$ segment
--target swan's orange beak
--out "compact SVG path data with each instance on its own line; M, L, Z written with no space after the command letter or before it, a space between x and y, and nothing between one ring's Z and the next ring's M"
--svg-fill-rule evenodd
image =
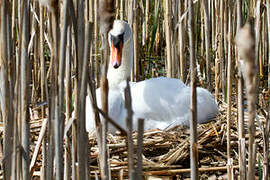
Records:
M114 68L118 68L121 64L122 54L123 42L120 41L116 46L115 46L113 42L111 42L112 55L111 59L112 57L111 61L112 65Z

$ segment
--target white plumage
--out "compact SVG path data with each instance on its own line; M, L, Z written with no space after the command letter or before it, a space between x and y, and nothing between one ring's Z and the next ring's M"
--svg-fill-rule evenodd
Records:
M177 125L189 125L190 114L190 87L186 86L181 80L170 78L160 77L158 78L153 78L143 81L135 83L136 82L130 82L131 95L132 99L132 106L134 113L133 120L134 128L137 129L137 119L141 118L145 119L145 129L154 129L156 128L163 129ZM122 57L122 63L120 67L116 69L110 64L108 72L109 90L109 116L119 124L123 128L125 128L125 120L127 113L125 108L124 97L125 80L129 75L133 59L132 32L128 24L123 21L116 20L112 29L109 34L109 43L110 41L110 34L116 35L118 34L125 33ZM215 117L218 112L218 107L211 93L205 89L201 88L197 88L198 123L204 123ZM93 109L88 96L86 102L86 127L88 132L95 130ZM96 89L98 107L101 107L100 89ZM110 126L109 130L113 133L116 129Z

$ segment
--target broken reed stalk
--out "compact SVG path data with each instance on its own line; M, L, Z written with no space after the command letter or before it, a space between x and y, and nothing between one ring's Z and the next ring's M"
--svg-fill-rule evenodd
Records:
M228 180L231 180L233 175L233 170L232 168L233 164L231 156L231 123L232 119L231 118L232 96L232 53L232 13L233 6L232 8L231 2L229 2L227 7L225 8L229 8L228 17L229 15L228 24L228 49L227 47L228 54L228 58L227 77L227 101L227 105L228 103L227 110L227 165L228 169L227 170L228 176Z
M129 80L126 80L126 87L124 91L125 97L125 107L127 110L126 124L127 130L127 134L128 152L128 165L129 175L129 179L134 180L136 179L136 174L134 166L134 147L132 135L133 127L133 119L132 102L130 89Z
M240 178L241 180L245 180L246 178L246 159L245 142L244 123L244 116L243 91L244 86L243 81L243 75L241 71L240 64L240 57L239 53L235 52L237 53L238 73L237 80L237 89L238 93L237 93L238 119L238 132L239 138L238 136L239 150L239 164ZM237 0L237 32L239 31L242 25L242 0Z
M196 94L196 64L195 55L194 38L194 34L193 29L194 25L193 2L192 0L188 0L188 7L189 11L188 16L189 38L190 58L191 81L191 86L190 109L191 113L190 124L190 159L191 175L191 179L193 180L197 180L198 178L198 157L197 136L197 104L196 99L197 101Z
M22 30L21 63L21 85L20 83L21 89L21 120L22 124L21 128L21 132L22 150L23 148L22 155L22 165L23 171L22 169L23 179L25 180L30 178L29 173L29 164L30 166L29 152L30 148L29 147L30 132L29 117L29 99L30 95L29 92L31 92L29 88L30 78L31 75L30 70L30 62L28 54L28 48L30 33L29 29L30 25L30 19L29 15L30 9L30 2L29 0L25 0L22 7L23 13Z
M237 44L240 56L244 59L245 67L244 72L246 84L247 91L248 107L249 122L248 122L249 144L248 170L248 176L247 176L249 180L255 179L255 162L256 160L254 156L254 151L255 153L256 149L254 149L255 129L255 124L254 124L256 109L256 93L257 69L255 61L256 60L255 49L255 42L254 27L252 23L252 21L250 25L250 23L246 23L246 25L238 31L238 33L236 36L236 44Z
M108 115L108 94L109 90L107 76L107 68L109 59L108 46L108 33L111 28L112 28L114 19L114 0L101 0L99 6L98 12L99 14L99 18L100 32L102 36L103 46L104 48L102 52L104 60L103 61L102 69L101 74L101 90L102 108L106 115L107 113ZM102 122L102 126L101 126L97 124L97 132L101 138L100 139L99 145L100 153L100 165L101 169L102 179L108 179L110 175L109 170L108 160L107 143L106 137L107 137L108 126L108 122L103 117ZM102 132L99 131L101 128Z
M136 153L137 155L137 169L136 167L137 178L135 179L140 180L144 179L143 178L142 173L143 175L142 171L143 163L142 159L143 149L143 143L144 127L144 119L138 119L138 128L137 145Z
M42 122L42 124L39 135L38 140L33 153L30 165L30 177L31 179L36 168L36 163L38 155L39 154L41 150L41 145L46 131L47 125L47 121L49 120L45 119Z

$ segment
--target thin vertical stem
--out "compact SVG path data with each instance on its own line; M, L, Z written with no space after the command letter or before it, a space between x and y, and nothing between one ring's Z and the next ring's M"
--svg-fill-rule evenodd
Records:
M208 0L203 0L204 8L204 14L205 30L205 41L206 57L206 72L207 86L208 90L210 90L211 84L210 64L210 24L209 15L208 4Z
M30 6L30 1L28 0L24 0L23 7L23 12L22 39L21 60L21 113L22 131L21 129L22 137L22 143L23 153L22 157L23 179L26 180L30 178L29 175L29 167L30 163L29 156L29 145L30 133L29 114L28 110L29 102L29 96L30 88L29 90L30 72L30 62L28 54L28 50L29 38L30 33L29 30L30 20L29 16Z
M232 173L233 175L232 169L233 163L232 165L231 152L231 116L232 98L232 56L232 46L231 48L232 42L232 11L233 7L229 5L225 8L229 8L228 28L228 49L227 47L228 52L228 56L227 79L228 79L227 84L227 92L228 90L227 99L227 104L228 102L227 111L227 164L228 180L231 180L232 178Z
M165 6L164 15L165 23L165 27L166 45L166 52L167 70L167 77L172 77L172 54L171 49L172 51L171 42L171 5L171 0L166 0L165 2L164 0Z
M267 25L268 27L267 26L268 30L268 89L270 89L270 0L267 0L266 4L267 10Z
M8 66L9 62L8 55L9 54L8 49L9 51L8 42L8 34L11 32L8 32L8 27L7 23L8 18L7 18L10 14L7 13L8 3L10 2L6 1L2 1L0 4L1 7L0 27L1 25L0 34L0 50L1 54L0 61L1 65L0 68L0 72L1 88L0 86L1 94L1 114L4 125L4 145L3 160L4 158L3 165L4 179L8 179L11 177L12 173L12 162L13 132L13 120L11 116L12 104L13 99L12 101L10 94L8 76ZM23 145L24 149L28 145L27 142ZM26 160L28 156L26 154Z
M133 123L132 119L133 115L132 106L132 102L130 88L129 82L127 79L126 82L127 85L125 89L125 106L127 110L127 116L126 121L127 133L128 151L128 165L129 175L129 179L134 180L136 176L134 166L134 147L132 135L133 127Z
M137 13L137 1L135 0L133 2L133 26L132 24L133 30L133 36L134 50L133 55L134 53L134 81L138 81L139 79L139 66L138 49L138 30Z
M190 106L191 110L190 127L190 154L191 174L191 179L193 180L197 180L198 178L198 157L197 136L197 115L196 88L196 67L195 56L194 39L194 35L193 28L194 24L193 5L193 1L189 0L188 3L189 14L188 18L189 36L190 57L191 80L191 102Z
M180 76L181 79L184 83L186 80L186 64L185 51L184 53L185 47L185 35L184 26L184 22L181 18L181 17L184 12L184 6L180 1L178 4L178 21L179 25L178 30L179 36L178 34L179 40L179 54Z

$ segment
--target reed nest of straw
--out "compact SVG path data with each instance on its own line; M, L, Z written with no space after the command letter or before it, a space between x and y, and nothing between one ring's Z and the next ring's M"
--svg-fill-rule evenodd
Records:
M190 135L189 128L181 126L177 126L166 130L160 130L158 129L145 131L143 138L143 172L146 179L186 179L190 178L190 171L189 167L190 161ZM198 142L200 179L226 179L227 162L226 143L226 115L227 103L219 102L219 115L209 123L198 125ZM108 135L109 160L111 169L112 177L116 179L124 179L128 177L127 146L126 137L117 133ZM237 123L236 119L237 115L237 111L234 107L232 117L234 125L231 131L231 143L234 173L235 177L239 175L238 168L238 138ZM31 158L39 140L42 126L45 119L38 118L35 114L35 110L32 109L31 123ZM94 134L89 135L90 172L92 177L99 175L98 160L98 150L96 138ZM33 168L35 169L33 178L39 179L42 161L42 151L40 150ZM255 136L259 151L257 156L261 156L263 145L262 135L258 123L256 127L257 131ZM137 132L133 132L134 145L136 151L137 141L136 143ZM258 115L257 119L264 123L265 119L263 116ZM66 144L65 147L70 152L70 146ZM245 120L248 121L247 113L245 113ZM65 138L71 138L68 133ZM1 127L1 138L3 132ZM1 152L1 159L2 157L2 150Z

